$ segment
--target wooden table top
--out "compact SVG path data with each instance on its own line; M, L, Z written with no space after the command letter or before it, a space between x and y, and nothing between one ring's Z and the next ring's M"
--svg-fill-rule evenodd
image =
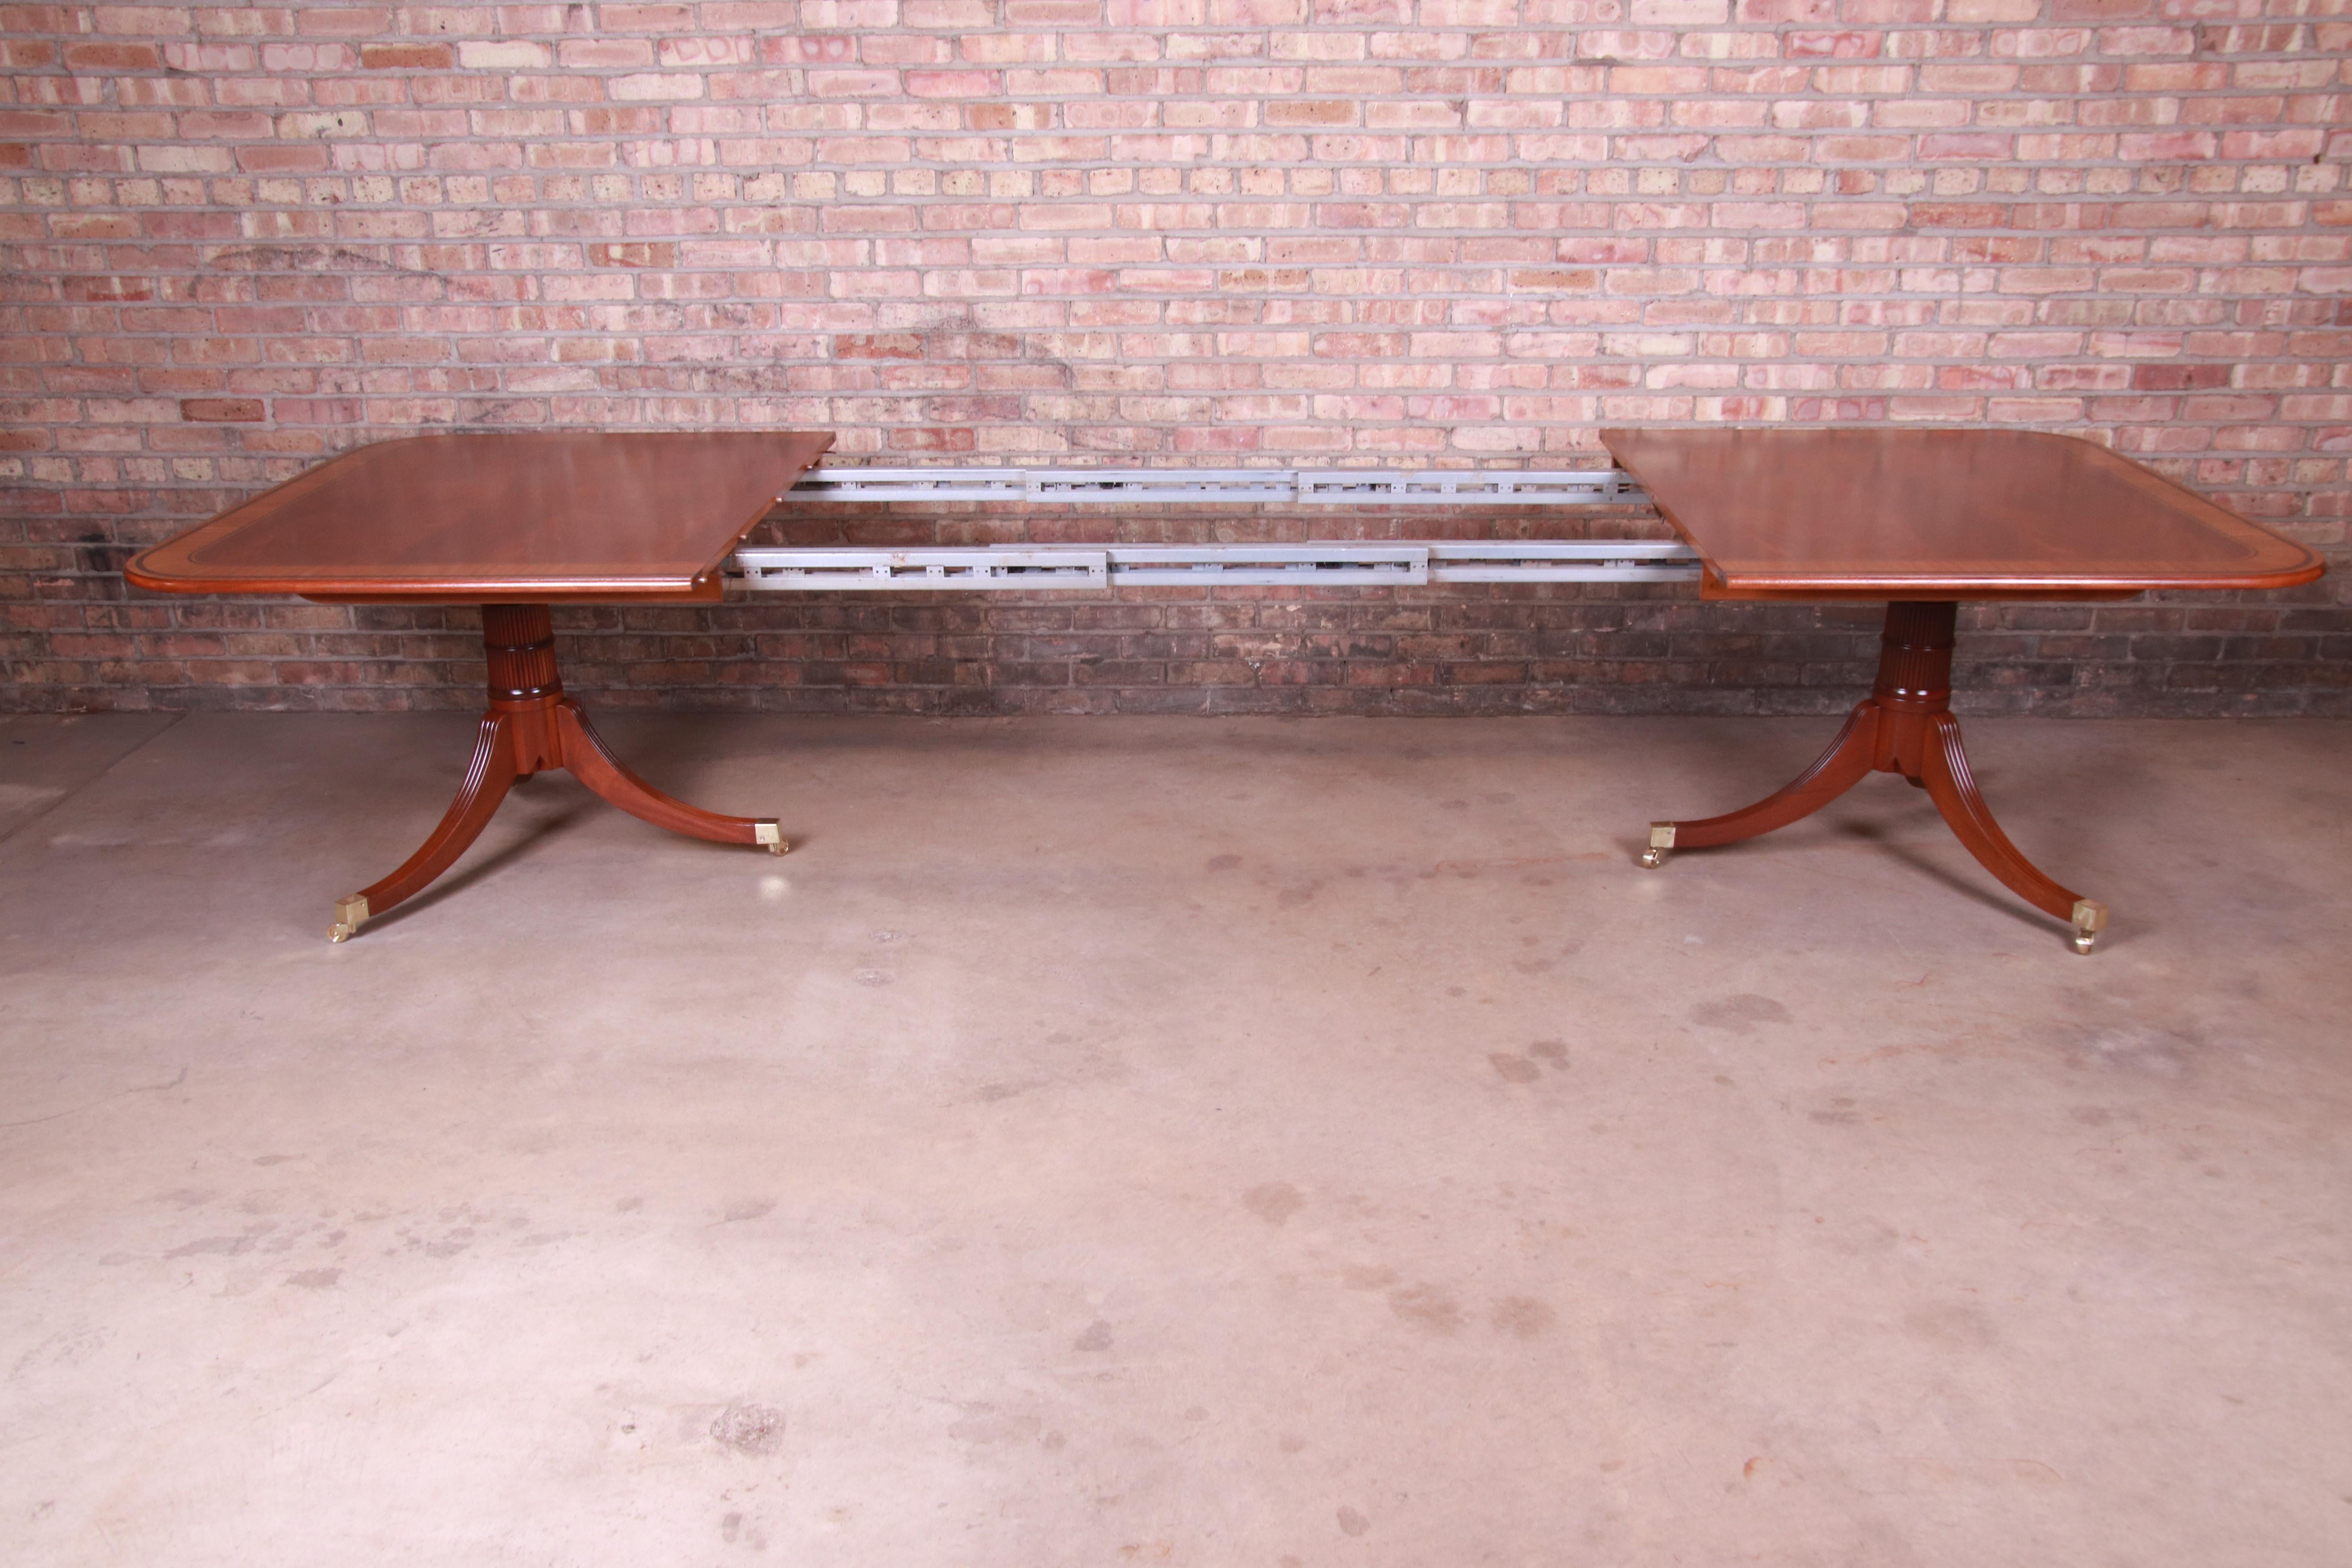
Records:
M326 601L713 601L721 595L720 568L740 541L833 442L830 433L730 431L710 433L542 432L425 436L379 442L344 453L133 559L125 575L142 589L191 593L289 593Z
M2071 437L2013 430L1706 428L1603 431L1603 442L1703 561L1702 597L1716 599L1863 597L1937 599L2117 597L2158 588L2281 588L2315 580L2325 568L2315 552L2243 519L2095 444Z

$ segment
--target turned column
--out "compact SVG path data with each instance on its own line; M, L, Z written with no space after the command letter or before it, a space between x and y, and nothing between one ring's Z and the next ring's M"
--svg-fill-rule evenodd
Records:
M528 778L542 769L563 766L563 750L554 714L564 697L553 642L551 613L547 605L484 605L482 619L489 708L493 715L504 716L517 779Z
M1881 657L1871 697L1885 714L1878 724L1872 763L1875 770L1898 772L1916 784L1920 782L1920 764L1927 730L1934 716L1949 711L1958 604L1947 601L1897 601L1889 604L1881 637Z

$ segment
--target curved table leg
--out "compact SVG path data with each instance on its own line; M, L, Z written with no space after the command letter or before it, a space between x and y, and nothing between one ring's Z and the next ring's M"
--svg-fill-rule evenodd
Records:
M1952 832L1980 863L2011 890L2034 906L2074 925L2073 947L2085 955L2094 950L2096 933L2107 924L2107 911L2104 903L2078 896L2045 875L2017 849L1995 820L1970 773L1957 719L1946 712L1932 717L1920 760L1920 779Z
M2109 915L2104 903L2079 897L2045 876L2019 852L1999 827L1970 775L1957 719L1948 711L1958 607L1954 601L1896 601L1888 603L1878 673L1870 697L1857 706L1831 748L1804 773L1780 792L1737 813L1689 822L1654 822L1643 865L1658 868L1676 847L1705 847L1754 837L1800 819L1836 798L1871 771L1894 772L1927 792L1949 827L1982 865L2029 903L2072 923L2074 951L2088 954Z
M1652 823L1649 847L1641 857L1643 865L1654 868L1663 865L1673 849L1714 847L1761 835L1802 819L1848 791L1874 768L1883 710L1874 700L1865 700L1857 705L1829 748L1791 783L1764 799L1738 811L1704 819Z
M479 835L518 777L507 716L495 712L483 717L467 774L443 819L415 854L390 875L354 894L337 900L329 939L336 943L348 940L362 924L415 895L446 870Z
M761 845L777 856L789 850L776 820L723 816L688 805L658 790L626 768L601 740L576 702L566 697L554 705L553 717L561 742L562 763L594 794L632 815L663 828L716 842Z
M563 694L547 605L492 604L483 607L483 635L489 702L464 783L444 818L421 847L392 875L337 902L330 940L344 942L372 918L412 897L439 876L474 842L513 784L548 768L567 768L600 797L658 826L714 841L763 846L779 856L788 848L776 820L726 816L700 810L659 792L627 769L604 745L575 702Z

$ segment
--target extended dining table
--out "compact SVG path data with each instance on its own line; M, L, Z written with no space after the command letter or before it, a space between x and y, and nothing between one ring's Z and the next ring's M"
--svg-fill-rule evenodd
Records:
M139 588L169 593L293 594L325 604L480 604L488 697L468 766L447 813L414 855L386 877L337 901L329 936L338 942L428 886L472 844L515 782L562 767L612 804L673 832L785 852L778 820L719 816L663 795L619 762L563 689L551 636L551 605L709 603L721 598L731 564L752 588L1115 592L1123 584L1357 584L1532 581L1660 582L1696 576L1702 600L1885 602L1877 679L1819 760L1788 785L1739 811L1651 824L1643 864L1762 834L1808 816L1874 772L1893 772L1924 789L1959 840L2005 887L2069 926L2075 952L2091 952L2108 909L2045 875L2005 837L1972 777L1950 700L1958 605L1976 601L2118 600L2153 590L2267 590L2310 583L2325 569L2318 555L2093 442L2053 434L1994 429L1704 427L1601 432L1619 469L1560 474L1366 471L988 470L988 483L950 468L811 470L833 441L826 432L532 432L403 437L352 449L133 559L126 574ZM994 546L959 550L739 550L751 530L795 490L822 496L834 493L1027 497L1039 502L1209 500L1613 503L1645 494L1680 542L1317 542L1280 548L1223 543L1171 548Z

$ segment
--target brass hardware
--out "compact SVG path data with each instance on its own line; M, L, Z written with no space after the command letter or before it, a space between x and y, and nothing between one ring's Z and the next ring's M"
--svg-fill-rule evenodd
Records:
M2107 907L2095 900L2077 900L2073 908L2071 918L2075 930L2072 939L2072 945L2075 953L2088 955L2094 951L2096 934L2105 929L2108 921Z
M371 917L365 895L355 894L337 900L335 906L336 921L330 927L330 942L338 943L347 941Z
M781 835L780 821L763 818L754 822L754 839L757 844L766 847L772 855L781 856L789 852L790 845Z
M1640 857L1640 863L1647 868L1658 868L1664 864L1674 847L1675 837L1675 825L1672 822L1653 822L1650 826L1649 846Z

